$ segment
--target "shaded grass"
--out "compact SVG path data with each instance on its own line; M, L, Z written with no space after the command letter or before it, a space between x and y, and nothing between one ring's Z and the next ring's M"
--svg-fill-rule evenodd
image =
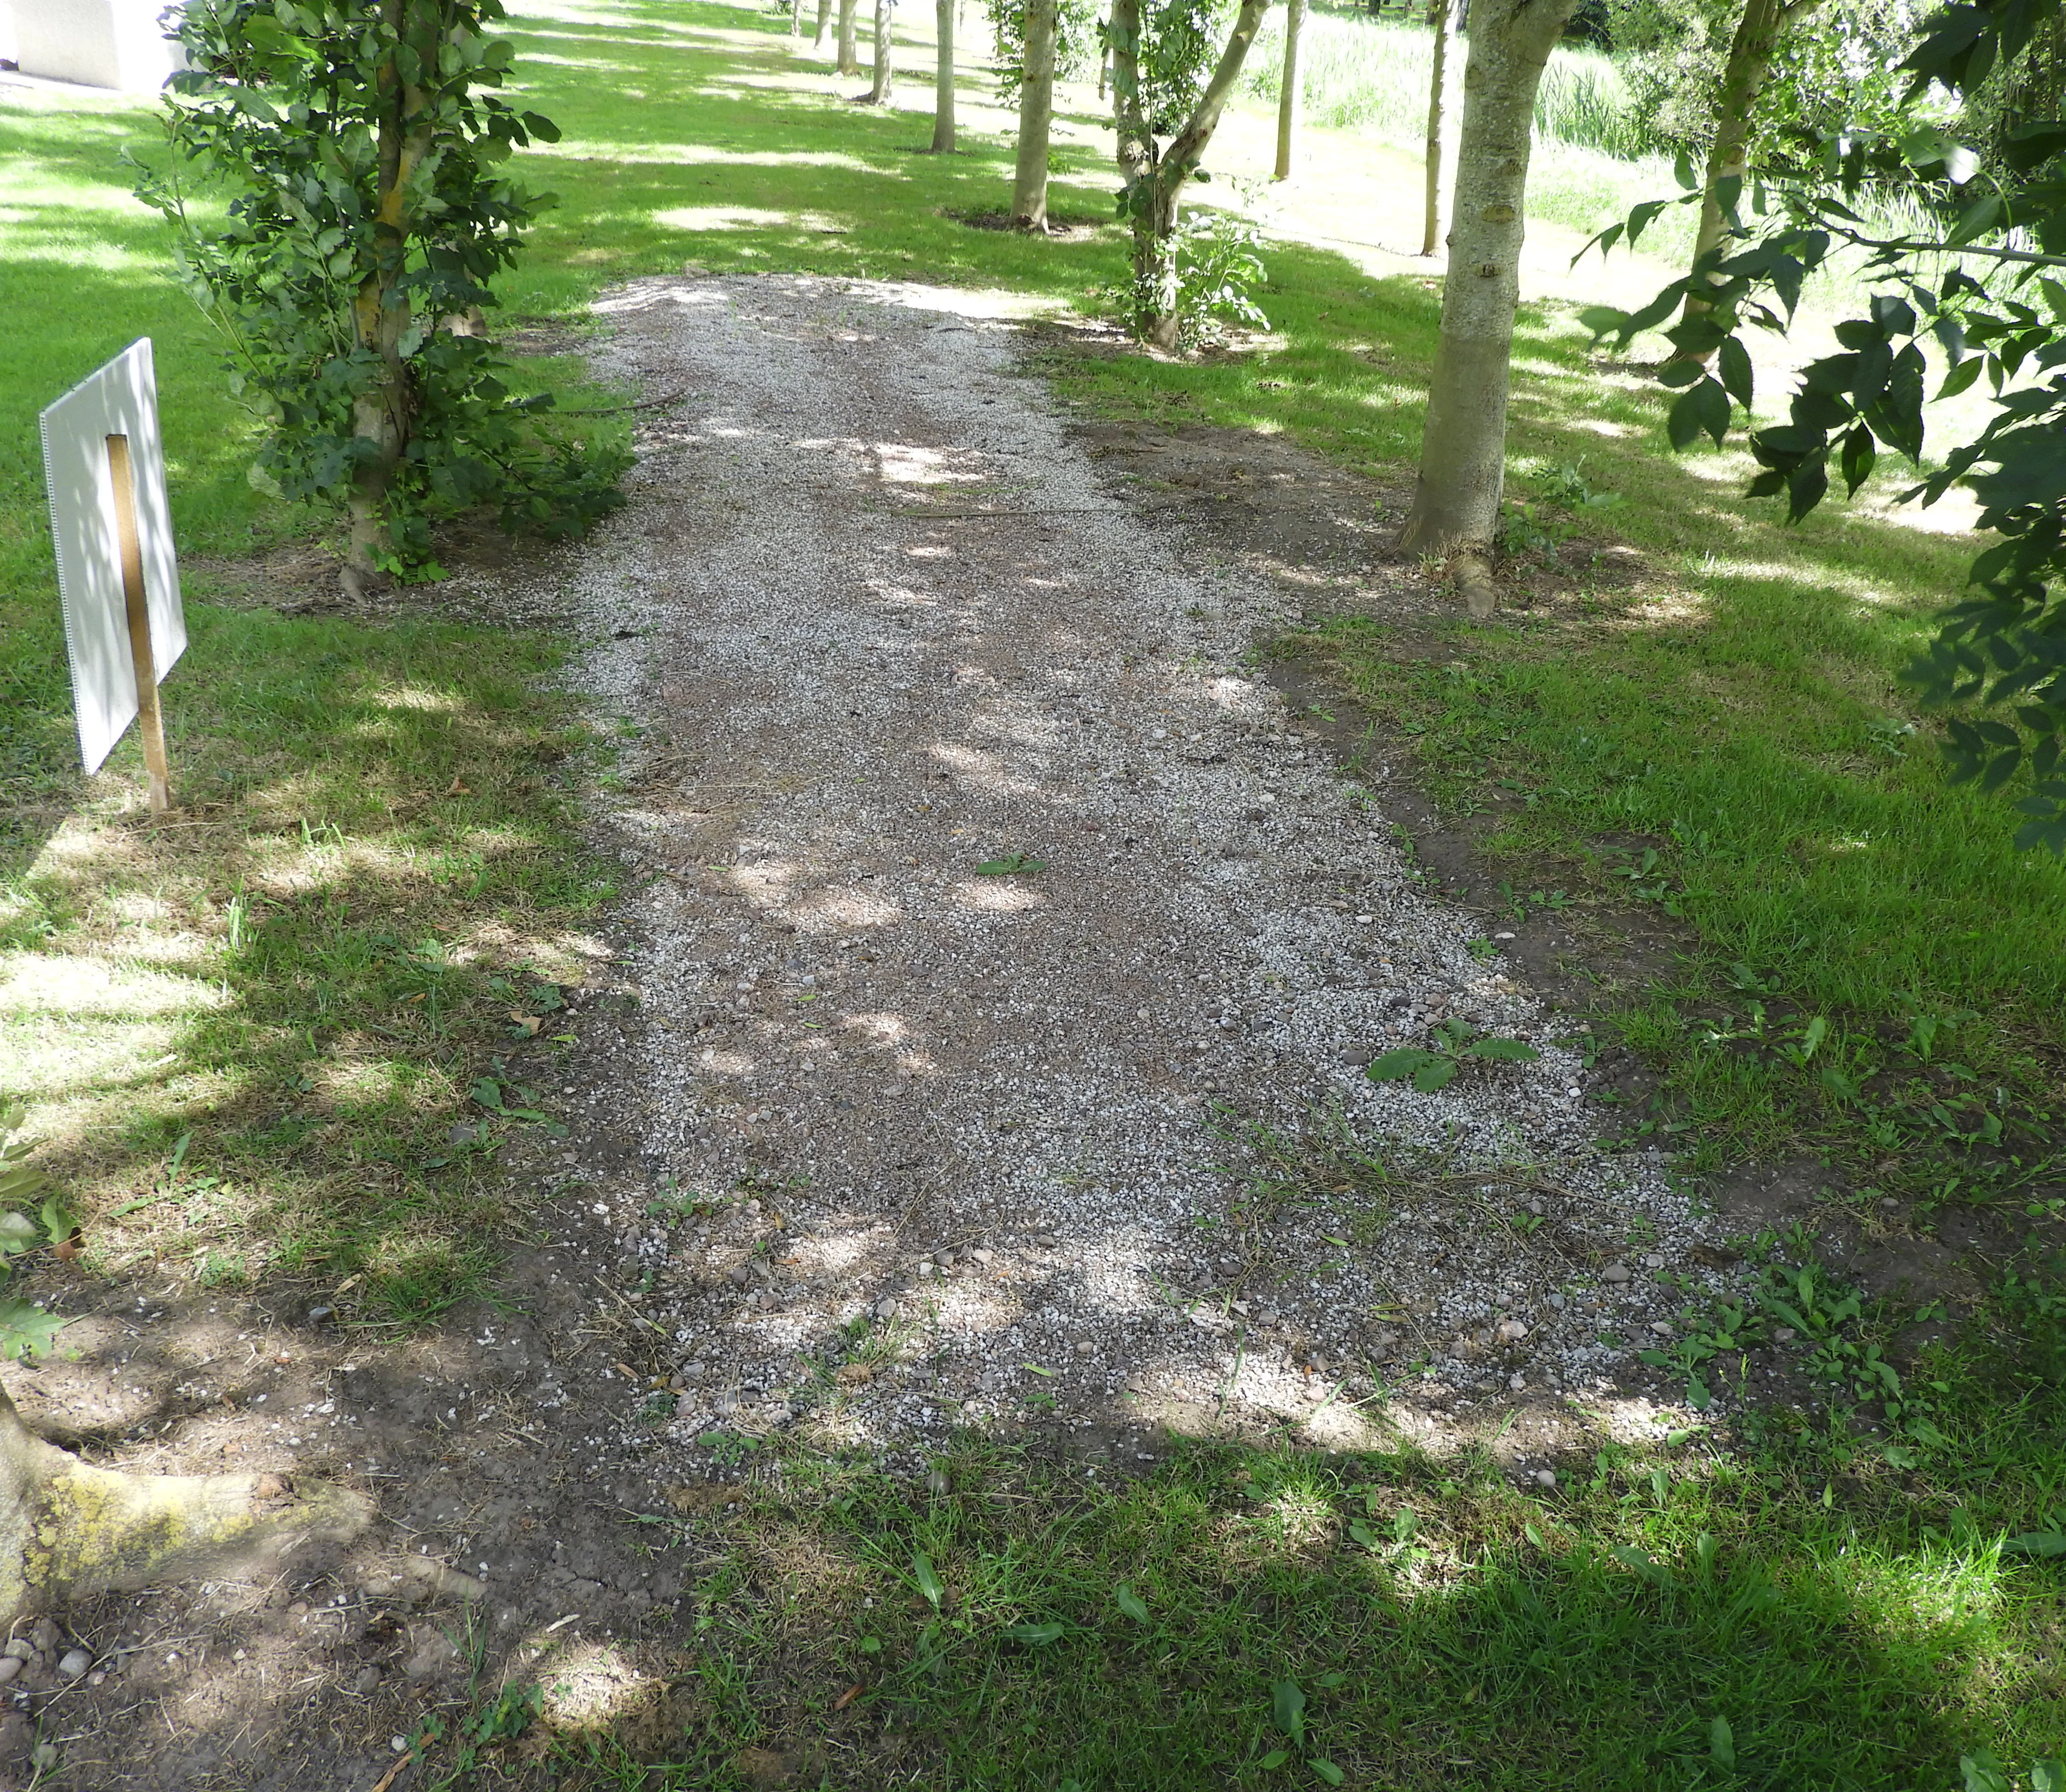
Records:
M577 1782L658 1788L749 1786L769 1754L796 1764L805 1784L1181 1788L1235 1785L1902 1788L1953 1784L1959 1756L1991 1749L2026 1770L2066 1737L2066 1693L2054 1663L2058 1568L2003 1555L2001 1530L2028 1510L1976 1471L1918 1494L1863 1466L1836 1472L1776 1442L1747 1462L1695 1437L1674 1446L1603 1449L1551 1496L1520 1493L1481 1455L1438 1461L1412 1451L1345 1458L1182 1445L1140 1482L1112 1482L981 1445L940 1458L935 1494L912 1494L865 1468L790 1456L780 1482L745 1485L705 1562L694 1640L665 1670L697 1693L693 1724L650 1773L605 1739L564 1741L561 1768ZM1977 1466L2040 1467L2014 1426L2057 1421L2056 1395L1962 1436ZM1305 1701L1295 1737L1275 1690L1289 1681Z

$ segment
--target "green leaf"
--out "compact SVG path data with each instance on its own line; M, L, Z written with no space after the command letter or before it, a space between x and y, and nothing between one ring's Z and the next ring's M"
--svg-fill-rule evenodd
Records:
M1433 1056L1431 1062L1423 1066L1412 1077L1412 1088L1421 1093L1436 1093L1454 1080L1457 1069L1456 1060L1445 1056Z
M1304 1731L1304 1715L1306 1707L1306 1698L1296 1681L1289 1678L1275 1682L1271 1688L1272 1713L1278 1726L1297 1744L1302 1743Z
M1672 405L1667 418L1667 436L1674 449L1686 449L1702 432L1710 436L1718 448L1727 435L1730 420L1729 398L1720 383L1708 377L1690 387Z
M915 1551L913 1558L914 1577L922 1593L935 1609L938 1608L944 1595L945 1589L929 1556L924 1551Z
M1736 1765L1736 1753L1732 1729L1725 1718L1717 1714L1712 1721L1709 1728L1710 1755L1720 1767L1732 1770Z
M1718 371L1720 380L1728 394L1748 412L1752 407L1754 390L1754 374L1748 353L1740 339L1732 334L1722 342L1718 351Z
M493 1112L501 1112L503 1105L501 1089L493 1079L484 1076L475 1081L471 1092L472 1099L479 1105Z
M1540 1053L1537 1049L1518 1040L1500 1038L1479 1040L1465 1048L1461 1056L1474 1059L1511 1061L1531 1061L1539 1058Z
M1115 1601L1124 1615L1138 1624L1148 1622L1150 1614L1147 1604L1128 1583L1119 1583L1114 1589Z
M1351 1522L1347 1530L1351 1539L1359 1546L1368 1550L1375 1550L1379 1547L1379 1541L1366 1524L1359 1520Z
M1067 1627L1059 1620L1038 1624L1022 1624L1007 1628L1003 1633L1007 1639L1035 1647L1043 1647L1057 1640L1066 1633Z
M978 875L995 876L1034 874L1043 869L1045 862L1023 853L1012 853L979 864L975 869Z
M34 1248L41 1242L41 1234L35 1222L24 1214L12 1210L0 1214L0 1254L14 1255Z
M1290 1756L1287 1751L1279 1749L1271 1751L1262 1758L1258 1766L1264 1771L1273 1771L1280 1769L1290 1761Z
M1417 1048L1404 1048L1391 1052L1373 1060L1367 1068L1367 1076L1374 1081L1390 1081L1416 1077L1426 1068L1444 1062L1440 1055Z
M26 1300L10 1298L0 1300L0 1357L11 1361L26 1356L48 1356L54 1352L57 1335L69 1323L66 1319L39 1309Z
M1341 1786L1346 1778L1343 1770L1331 1762L1323 1758L1310 1759L1307 1764L1317 1778L1330 1786Z
M2036 1557L2066 1556L2066 1531L2052 1530L2025 1534L2005 1540L2002 1547L2003 1551Z

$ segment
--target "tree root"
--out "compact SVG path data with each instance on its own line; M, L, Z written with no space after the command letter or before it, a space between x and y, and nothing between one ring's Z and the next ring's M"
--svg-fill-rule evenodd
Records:
M26 1612L95 1592L135 1589L164 1580L273 1563L306 1543L346 1541L363 1532L374 1515L371 1501L354 1491L323 1483L298 1488L277 1474L135 1476L95 1466L34 1435L0 1392L0 1616L10 1623Z
M1450 570L1458 591L1465 600L1468 613L1475 619L1489 619L1497 610L1497 590L1487 557L1481 553L1473 549L1458 553L1451 563Z

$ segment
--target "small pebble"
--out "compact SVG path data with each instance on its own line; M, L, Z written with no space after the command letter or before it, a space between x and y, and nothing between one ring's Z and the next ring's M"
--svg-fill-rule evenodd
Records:
M22 1658L10 1655L0 1657L0 1686L10 1682L22 1672L23 1664Z
M1524 1373L1517 1372L1510 1376L1508 1384L1510 1390L1517 1392L1522 1391L1527 1385L1526 1378Z
M1602 1272L1602 1279L1609 1283L1618 1284L1628 1283L1631 1277L1631 1272L1625 1264L1614 1263L1607 1266Z
M1537 1483L1546 1489L1554 1489L1557 1484L1557 1475L1554 1470L1545 1468L1534 1471L1533 1478Z
M66 1653L57 1664L59 1674L67 1681L75 1681L83 1676L91 1667L92 1657L87 1650L75 1648Z

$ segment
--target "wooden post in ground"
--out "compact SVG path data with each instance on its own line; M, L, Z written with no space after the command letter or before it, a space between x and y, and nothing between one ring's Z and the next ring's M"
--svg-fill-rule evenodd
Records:
M168 764L136 520L134 479L127 435L111 434L106 439L113 493L128 633L137 690L139 732L148 768L150 807L154 813L164 813L171 808Z

